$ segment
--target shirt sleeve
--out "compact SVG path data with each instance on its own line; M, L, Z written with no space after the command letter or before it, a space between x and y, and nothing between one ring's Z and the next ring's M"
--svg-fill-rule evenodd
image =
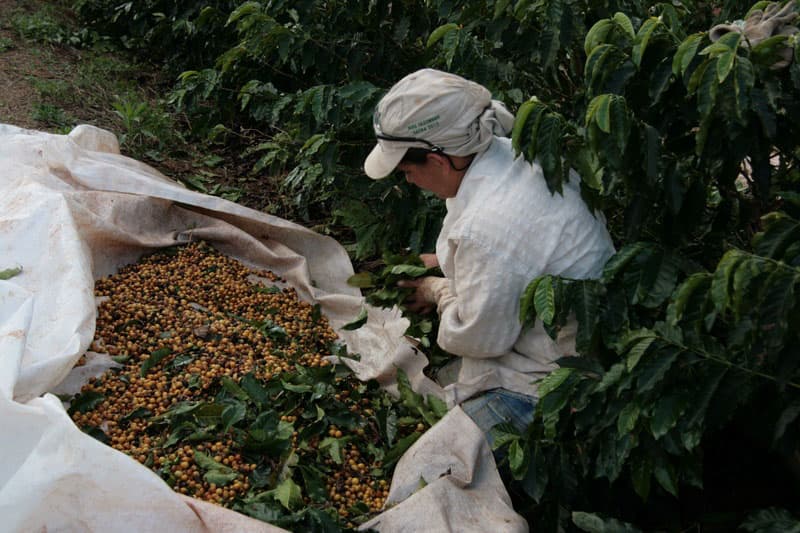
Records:
M442 349L459 356L475 358L492 358L507 354L516 342L521 332L519 317L519 300L525 288L535 275L521 273L512 265L514 257L500 250L491 251L484 245L471 239L463 239L456 243L450 243L454 266L448 292L437 301L440 320L437 342Z

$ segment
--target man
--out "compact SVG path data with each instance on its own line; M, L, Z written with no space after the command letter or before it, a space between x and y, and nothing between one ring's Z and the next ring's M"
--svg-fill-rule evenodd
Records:
M519 321L519 300L527 285L539 275L550 274L576 279L598 277L615 250L601 215L592 215L580 197L578 176L573 173L562 194L550 194L539 165L515 156L508 134L513 124L513 116L482 86L455 75L426 68L402 78L379 102L373 119L377 144L365 161L365 173L373 179L384 178L396 169L404 173L408 181L446 200L447 212L434 254L423 255L426 266L439 265L445 277L427 277L404 285L417 288L408 302L409 309L423 311L436 307L441 318L437 342L443 350L461 357L456 380L445 387L451 403L460 405L492 440L488 430L500 422L511 422L521 431L532 421L536 398L536 382L557 367L553 361L565 355L574 355L574 324L563 329L557 342L550 339L540 324L524 332Z

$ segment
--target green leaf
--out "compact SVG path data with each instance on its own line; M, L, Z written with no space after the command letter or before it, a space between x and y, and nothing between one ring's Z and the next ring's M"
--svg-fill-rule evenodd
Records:
M347 331L355 330L359 328L364 325L367 321L368 317L368 313L366 308L362 308L358 316L353 320L344 325L340 328Z
M634 490L645 503L649 496L653 471L652 461L646 455L642 457L634 457L631 461L631 479Z
M509 466L512 472L515 476L515 478L520 478L522 473L522 468L526 459L524 451L519 439L516 439L511 441L508 452L509 462Z
M234 381L228 375L223 375L221 378L221 384L223 388L227 391L235 398L240 400L245 401L249 400L249 396L247 392L243 389Z
M601 280L602 283L607 284L613 281L620 272L624 270L627 265L642 252L650 251L651 245L641 242L636 242L625 246L620 250L606 263Z
M616 146L620 154L624 153L626 147L630 129L628 110L624 97L615 95L611 98L610 105L610 114L612 118L613 130L613 136L616 142Z
M790 313L796 309L795 288L800 280L800 275L797 271L779 268L771 272L764 282L761 299L761 304L758 309L759 313L759 322L763 335L763 343L768 351L776 353L783 349L787 330L789 326Z
M753 294L757 294L758 290L751 290L751 284L767 270L767 266L761 260L746 260L741 262L735 270L733 274L733 282L731 287L733 295L733 305L734 313L737 318L741 318L749 309L753 305L752 298Z
M549 275L543 277L537 285L534 297L534 303L537 314L544 324L550 325L555 315L555 299L554 278Z
M354 287L363 288L368 288L375 287L375 282L372 274L368 272L362 272L350 276L347 280L347 284Z
M728 32L715 42L703 49L700 53L700 55L707 55L710 57L715 57L719 55L727 53L731 51L735 52L742 38L742 34L738 32Z
M709 116L716 103L719 86L716 73L717 73L716 64L720 61L717 59L713 59L701 69L698 69L698 72L702 72L697 89L697 94L698 102L697 107L701 117Z
M687 428L699 428L704 426L706 413L711 401L715 396L722 380L728 373L729 369L721 364L710 369L703 377L703 387L696 391L691 402L686 406L686 410L683 416Z
M705 35L704 33L698 33L689 36L680 44L675 54L672 65L673 74L677 76L682 76L686 71L696 54L700 43L703 39Z
M721 54L718 59L716 67L716 71L719 84L723 83L733 68L737 55L735 51L728 51L728 52Z
M204 479L210 483L213 483L219 486L224 486L238 477L239 473L231 468L223 464L216 461L208 455L195 449L194 454L194 460L201 469L205 470Z
M570 301L573 311L578 323L578 331L576 337L576 349L581 353L585 353L589 348L600 318L601 295L602 287L594 280L580 280L570 284Z
M599 377L603 375L605 371L600 361L591 355L588 354L584 356L566 356L558 358L555 362L560 368L569 368L575 370L579 370L582 374L594 377Z
M0 280L7 280L18 275L23 271L22 267L17 267L1 270L0 271Z
M281 384L284 390L286 390L297 393L305 393L310 392L313 390L311 385L305 384L293 384L282 380Z
M698 272L690 275L674 292L667 311L668 322L675 327L683 317L687 307L695 294L700 291L707 291L710 287L712 276L709 272Z
M543 4L546 6L544 15L548 23L543 25L542 29L539 33L539 39L538 46L544 69L548 70L555 64L562 41L561 31L562 27L564 14L565 4L564 0L548 0Z
M301 465L297 467L303 479L303 484L307 494L314 502L322 503L326 501L328 497L328 494L325 488L325 482L322 474L316 467L309 465Z
M774 507L766 508L748 514L746 520L741 524L740 528L753 533L800 533L800 520L785 509Z
M545 178L551 191L561 191L563 132L563 120L560 114L554 113L547 113L542 120L537 132L536 144L537 148L537 156L542 168Z
M654 475L659 484L668 492L677 498L678 496L678 489L676 475L673 467L662 461L654 467Z
M343 460L342 452L344 439L339 439L332 437L327 437L321 441L318 447L320 451L327 451L332 460L337 464L342 464Z
M611 19L601 19L595 23L586 35L584 42L584 47L585 55L588 57L597 46L605 41L606 37L613 26Z
M782 213L774 212L760 218L766 230L755 235L753 239L753 250L756 254L778 260L783 259L784 254L789 245L800 239L800 222Z
M530 327L534 324L536 317L535 296L538 285L545 276L541 276L536 278L528 284L520 300L520 310L519 319L521 324L526 327Z
M518 441L521 437L512 426L508 428L509 424L505 423L501 423L491 428L489 433L491 438L493 450L498 450L516 440Z
M590 103L587 109L587 125L589 117L588 112L593 112L594 121L599 129L606 133L611 133L611 116L610 112L612 97L614 95L608 94L604 94L595 97Z
M550 373L540 381L536 382L537 390L537 394L540 399L545 397L560 386L574 371L570 368L558 368Z
M521 482L526 493L536 502L540 502L547 488L549 476L547 457L541 448L537 446L533 451L532 449L528 468Z
M220 416L222 426L219 431L226 432L233 426L245 418L247 410L245 405L240 402L236 402L225 407Z
M685 396L678 394L672 394L662 398L657 401L650 423L650 428L654 438L659 439L670 431L677 423L679 418L683 412L685 405Z
M153 413L150 409L142 407L135 409L123 417L122 416L121 421L128 421L136 419L145 419L151 417Z
M253 1L248 1L236 8L230 15L226 23L226 26L259 12L261 8L261 3Z
M597 391L601 392L616 384L626 372L626 367L625 363L621 362L619 363L615 363L603 376L600 383L598 384Z
M165 412L153 418L153 421L167 420L171 420L182 415L187 414L192 412L203 404L203 402L197 401L183 401L174 404Z
M510 4L510 0L499 0L495 3L494 10L493 20L497 20L499 18L505 13L507 8Z
M306 156L311 156L318 152L323 145L328 141L326 135L322 134L315 134L308 138L301 148L301 152ZM314 113L320 115L320 120L322 117L322 112L321 110Z
M269 395L267 391L260 382L253 374L247 373L241 380L239 385L247 394L249 399L256 403L260 407L264 407L269 401Z
M595 514L577 511L573 511L571 517L574 524L581 530L591 533L606 533L605 522L601 517Z
M632 432L636 426L641 410L638 404L634 403L627 403L620 413L617 419L617 432L620 437Z
M618 520L613 518L604 518L597 514L577 511L573 511L571 517L574 524L582 530L591 533L638 533L641 531L630 524Z
M164 358L172 353L171 349L167 347L163 347L152 352L149 358L143 362L140 372L140 374L143 378L147 373L148 371L162 361Z
M654 109L661 101L661 99L667 89L670 87L673 80L673 76L670 59L665 57L657 66L651 75L648 90L648 95L650 99L650 106Z
M645 393L651 390L659 383L670 368L681 352L678 348L669 346L664 349L656 351L650 354L642 364L637 381L637 389L639 393Z
M98 405L104 401L105 396L99 392L91 390L87 390L77 396L70 402L70 406L68 411L70 415L76 412L86 413L95 409Z
M404 370L398 369L396 374L398 390L403 404L407 407L414 410L424 406L424 401L422 396L414 391L410 383L408 376Z
M751 62L746 58L742 57L738 57L735 63L734 89L736 98L736 109L737 115L742 121L749 111L750 94L755 82L755 73Z
M452 23L447 23L440 26L433 30L427 40L426 44L426 48L430 48L440 40L446 35L451 32L459 29L458 24Z
M539 126L547 108L548 107L535 97L533 97L521 105L515 117L514 124L512 128L512 145L517 154L524 152L529 160L534 160L536 153L536 138ZM524 146L527 142L528 146Z
M633 48L631 57L634 64L639 68L643 56L651 36L654 31L661 23L660 19L655 17L650 17L642 24L636 36L636 43Z
M589 81L588 85L589 89L589 95L594 94L595 90L599 91L601 81L608 75L606 63L610 60L615 58L619 52L616 46L609 44L602 44L595 47L587 58L585 70L585 79Z
M566 380L560 386L550 389L544 396L540 396L537 408L542 414L542 420L544 427L545 438L552 439L556 437L556 426L559 420L561 410L566 406L568 401L574 388L575 380Z
M415 278L428 274L431 270L423 266L412 265L408 264L404 264L402 265L397 265L393 266L390 270L391 274L400 275L404 275Z
M440 419L446 415L448 411L447 405L444 401L437 397L433 395L428 395L426 398L426 402L432 411L435 416Z
M613 17L613 21L617 24L618 27L622 29L628 38L632 41L634 41L636 37L631 20L627 15L621 12L616 12Z
M731 291L733 278L733 274L741 262L745 259L745 255L738 250L732 249L725 253L719 263L715 272L714 271L711 287L711 292L712 300L718 312L722 313L731 305L732 299Z
M673 293L677 280L679 268L678 260L672 252L665 250L655 250L642 269L636 295L636 301L645 307L654 308L659 306Z
M784 436L786 430L800 415L800 401L795 401L783 410L779 416L775 426L773 437L773 441L776 442Z
M641 358L647 351L650 347L655 339L655 336L650 336L641 338L632 346L628 352L625 363L628 372L631 372L637 365Z
M388 468L396 463L400 458L422 434L418 432L414 432L398 440L396 444L391 449L387 451L384 460L384 467Z
M222 413L225 409L224 405L212 402L205 402L198 405L196 409L192 410L192 413L199 423L205 426L214 426L221 422Z
M291 478L287 478L272 490L268 492L273 498L281 503L286 509L291 510L297 509L303 505L302 494L302 490Z

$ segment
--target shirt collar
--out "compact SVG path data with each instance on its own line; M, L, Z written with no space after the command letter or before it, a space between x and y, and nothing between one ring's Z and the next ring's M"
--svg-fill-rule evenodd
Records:
M448 213L453 212L459 212L465 209L475 198L482 182L487 176L481 172L480 163L485 158L490 157L490 153L496 148L497 144L496 139L493 139L490 145L484 150L475 156L463 177L455 197L449 198L445 201Z

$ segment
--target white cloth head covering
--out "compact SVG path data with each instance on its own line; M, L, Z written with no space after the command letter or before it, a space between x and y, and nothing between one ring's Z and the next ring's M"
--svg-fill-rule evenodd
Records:
M514 117L500 101L492 99L489 90L478 84L456 75L432 69L423 69L406 76L394 85L378 104L374 115L373 124L378 142L366 159L364 166L365 173L374 180L390 175L410 147L424 148L454 156L465 156L481 152L490 144L493 135L507 136L513 125Z

